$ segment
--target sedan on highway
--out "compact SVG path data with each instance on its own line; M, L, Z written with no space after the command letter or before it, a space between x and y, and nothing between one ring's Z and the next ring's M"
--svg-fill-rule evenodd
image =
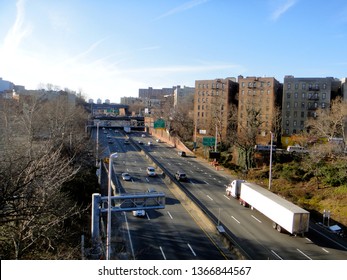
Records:
M145 215L145 210L135 210L133 211L132 212L133 216L138 217L144 217Z
M122 178L122 180L126 181L130 181L131 179L131 177L129 173L124 172L124 173L121 174Z
M146 171L148 176L153 177L155 177L157 175L155 171L155 168L153 167L147 167Z

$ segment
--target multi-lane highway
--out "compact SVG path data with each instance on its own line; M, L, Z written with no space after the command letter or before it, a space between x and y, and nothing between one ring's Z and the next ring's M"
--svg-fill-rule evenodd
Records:
M159 191L164 191L167 195L167 204L165 210L149 211L147 218L141 219L127 215L134 246L140 258L147 259L220 259L222 256L214 246L207 247L211 242L198 227L192 230L187 225L195 224L187 212L170 193L159 177L155 178L146 178L145 169L148 163L143 156L139 155L138 148L143 149L152 156L170 173L175 174L178 170L187 173L188 180L180 183L190 192L221 221L221 223L231 231L235 240L242 249L246 251L248 256L253 259L275 259L298 260L302 259L329 260L347 259L347 246L335 240L313 223L305 237L297 237L279 233L272 228L271 221L257 211L241 207L237 201L225 195L225 186L233 179L226 172L214 170L209 164L193 157L180 157L175 149L165 143L158 143L147 135L143 138L140 133L133 132L130 136L135 144L124 145L124 135L115 133L115 142L109 148L111 153L117 151L119 155L115 171L118 174L125 171L135 176L132 182L124 182L123 186L126 191L145 191L148 186L154 187ZM211 256L211 250L215 250L216 254ZM143 145L137 145L138 141L142 141ZM151 141L153 145L149 146L147 141Z
M117 218L122 220L121 227L112 230L122 231L122 234L127 241L129 250L133 258L142 260L144 259L193 260L214 259L218 260L225 259L225 255L220 250L194 221L190 215L175 197L173 196L164 183L161 178L159 169L157 171L159 176L151 177L147 176L146 169L150 164L143 154L140 154L137 146L131 141L127 142L123 132L112 130L103 130L99 135L99 142L102 147L100 150L104 153L101 157L106 157L111 153L118 152L118 157L114 160L113 169L113 183L118 186L117 192L125 193L144 193L149 189L153 189L158 192L164 192L166 195L166 205L165 209L157 210L148 210L144 217L133 216L131 212L125 213L113 213L119 217ZM131 181L123 181L121 175L124 171L131 175ZM138 137L145 143L142 145L148 147L148 140Z

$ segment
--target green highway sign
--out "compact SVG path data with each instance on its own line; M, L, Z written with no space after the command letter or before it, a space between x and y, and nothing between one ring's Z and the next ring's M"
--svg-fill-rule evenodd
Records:
M203 144L205 146L211 146L215 145L215 137L203 137L202 145Z
M165 121L163 119L159 119L155 121L154 124L154 128L163 128L164 130L165 126Z

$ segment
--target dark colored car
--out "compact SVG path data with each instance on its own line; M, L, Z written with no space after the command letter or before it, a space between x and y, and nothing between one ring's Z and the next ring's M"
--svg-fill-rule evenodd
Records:
M187 179L187 178L186 174L180 171L177 171L175 175L176 179L179 181L186 181Z

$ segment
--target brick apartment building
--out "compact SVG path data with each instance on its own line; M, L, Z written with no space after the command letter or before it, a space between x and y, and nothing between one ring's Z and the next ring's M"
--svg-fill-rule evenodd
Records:
M203 80L196 80L195 83L194 106L194 120L196 132L196 136L200 138L207 136L211 136L215 137L217 130L218 141L227 137L227 126L228 128L230 109L232 104L236 104L236 97L238 90L238 84L235 78L224 78L226 79Z
M257 138L257 144L263 144L265 145L270 143L271 137L270 131L272 132L276 131L276 120L279 114L279 110L282 100L282 84L273 77L247 77L239 76L238 79L239 86L238 103L238 135L244 133L250 125L251 120L249 116L251 112L258 112L257 122L259 123Z

